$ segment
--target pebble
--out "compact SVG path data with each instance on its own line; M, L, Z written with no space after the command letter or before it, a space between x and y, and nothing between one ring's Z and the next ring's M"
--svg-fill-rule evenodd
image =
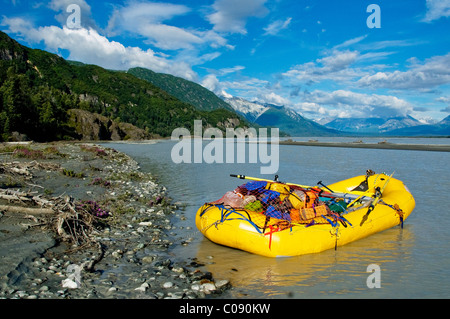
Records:
M146 283L144 283L139 287L134 290L144 292L150 287L148 283L144 282Z
M167 288L172 288L174 284L173 283L169 281L170 282L166 282L163 284L163 288L169 289Z
M151 226L154 224L150 221L148 222L140 222L139 225L142 226Z
M216 288L221 289L228 287L230 284L229 280L220 280L216 282L215 283Z
M62 287L65 288L74 289L79 288L78 284L76 282L69 278L68 278L62 281Z
M205 283L201 285L201 289L206 293L209 293L216 290L216 286L212 283Z
M173 272L180 273L184 272L184 269L181 267L173 267L172 270Z
M191 290L195 291L199 291L201 287L201 286L197 284L193 284L191 287Z
M142 258L142 262L145 263L152 263L154 259L154 257L150 256L146 256Z

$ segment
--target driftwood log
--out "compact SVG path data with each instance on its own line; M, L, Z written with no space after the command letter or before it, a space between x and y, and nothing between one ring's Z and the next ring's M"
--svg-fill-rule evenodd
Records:
M21 213L29 215L48 215L53 214L55 213L53 209L47 208L34 208L18 206L4 205L0 205L0 211L6 212L17 213Z

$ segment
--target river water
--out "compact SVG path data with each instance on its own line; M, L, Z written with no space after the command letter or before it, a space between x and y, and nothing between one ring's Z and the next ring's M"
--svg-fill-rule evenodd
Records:
M155 175L162 184L166 186L173 201L187 204L184 212L185 220L176 220L173 235L181 241L189 241L188 247L174 247L172 255L199 259L216 278L230 280L233 286L226 298L446 298L450 297L450 193L449 153L443 152L338 148L306 146L279 145L279 180L306 185L315 185L319 181L329 184L358 175L363 175L367 169L394 175L405 183L415 198L417 206L402 228L396 227L344 246L317 254L275 259L255 255L215 244L202 236L195 227L195 213L203 203L218 199L226 192L246 182L228 176L233 173L272 179L273 175L260 175L261 163L248 164L228 163L221 164L191 163L176 164L172 161L171 152L176 143L172 141L160 141L155 143L110 143L106 145L131 156L138 161L142 169ZM450 144L450 138L425 139L397 138L387 140L391 143L431 144ZM381 288L369 288L367 282L371 273L367 267L374 264L380 267ZM356 138L299 138L298 141L313 139L326 142L351 142ZM361 138L366 143L376 143L385 139Z

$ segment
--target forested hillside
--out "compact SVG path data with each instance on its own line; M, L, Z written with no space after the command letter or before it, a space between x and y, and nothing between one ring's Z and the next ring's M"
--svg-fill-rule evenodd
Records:
M183 102L148 82L125 72L107 70L97 66L71 63L58 56L41 50L31 49L21 45L4 33L0 32L0 140L9 140L15 131L33 140L43 141L80 138L67 112L71 109L80 109L105 116L116 122L123 122L132 124L154 136L169 136L176 127L193 128L193 119L202 119L205 126L216 126L223 129L228 125L245 125L234 112L223 109L208 111L198 110L189 103Z

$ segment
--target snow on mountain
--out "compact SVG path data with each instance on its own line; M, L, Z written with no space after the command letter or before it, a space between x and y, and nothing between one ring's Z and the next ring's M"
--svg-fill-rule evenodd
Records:
M278 127L283 132L293 136L327 136L339 134L339 132L335 130L327 128L311 120L305 118L293 110L291 108L267 103L253 102L237 97L226 97L222 95L222 97L237 113L242 115L250 122L266 127Z
M325 124L326 127L335 129L347 132L362 133L376 134L377 133L385 133L389 131L421 125L423 124L409 115L404 117L380 118L379 117L367 118L337 118L330 122Z
M227 96L222 96L223 100L229 104L238 113L244 116L248 121L255 122L259 116L270 108L260 103L255 102L251 102L242 98L237 97L233 97L229 95Z

